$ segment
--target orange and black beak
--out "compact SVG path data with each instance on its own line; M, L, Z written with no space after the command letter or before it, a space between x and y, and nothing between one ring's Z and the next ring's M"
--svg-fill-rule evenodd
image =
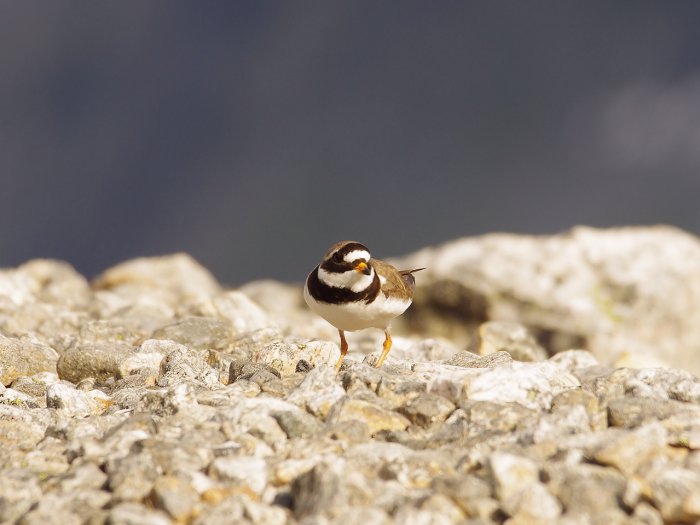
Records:
M370 275L371 274L371 270L367 263L363 261L360 261L354 268L356 271L362 273L366 275Z

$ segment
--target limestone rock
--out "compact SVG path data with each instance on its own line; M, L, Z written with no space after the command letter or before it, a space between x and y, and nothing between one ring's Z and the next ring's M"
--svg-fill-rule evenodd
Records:
M382 408L369 402L350 398L346 398L337 404L328 415L328 422L335 423L346 421L359 421L367 425L370 434L375 434L380 431L404 430L411 423L406 418L397 413Z
M239 291L232 290L219 293L191 306L188 313L193 316L212 317L218 318L229 322L235 334L243 334L262 329L275 328L275 324L260 306L243 293Z
M0 522L5 523L12 523L30 509L33 504L41 498L42 492L37 479L35 475L27 470L19 469L7 469L3 471L2 480L0 484Z
M518 494L528 487L530 487L539 480L539 471L536 464L531 460L524 457L506 453L496 453L490 456L488 465L494 488L496 495L501 499L505 500L513 496Z
M499 351L506 351L514 359L520 361L540 361L548 358L545 350L528 331L526 327L517 323L492 321L480 325L478 331L478 340L475 344L479 354L483 356L493 354Z
M59 357L54 349L28 338L15 338L7 337L0 333L0 384L7 386L20 376L28 376L43 372L55 372Z
M130 346L123 344L95 344L84 346L80 345L69 348L59 358L57 364L57 371L60 378L78 384L82 379L91 378L103 382L120 374L120 364L135 352Z
M151 335L152 339L170 340L193 349L202 350L212 349L217 350L226 350L230 347L234 334L232 327L226 322L216 318L188 316L166 325L158 329Z
M427 248L396 262L403 267L428 267L421 275L412 309L401 319L416 328L431 325L455 340L469 341L471 331L484 320L514 321L529 327L546 342L550 353L573 348L589 348L602 362L611 363L620 360L642 366L650 360L700 371L700 334L696 328L700 323L700 243L694 236L670 227L658 226L601 230L579 227L559 235L538 237L506 234L494 234L457 240L434 248Z
M167 295L174 302L211 296L220 291L219 285L211 274L188 255L181 253L158 257L147 257L130 260L108 269L95 279L92 286L97 290L103 290L126 289L145 294L150 293Z
M111 402L108 396L99 390L95 390L88 392L81 391L70 385L63 382L58 382L49 386L46 393L47 403L48 407L60 410L71 417L83 417L104 412L110 406Z
M64 305L73 308L85 307L90 297L90 290L86 279L81 275L69 264L63 261L44 259L36 259L28 262L15 269L5 270L0 270L0 296L4 296L17 306L33 302L51 303Z
M263 459L257 458L223 457L214 459L209 468L210 474L216 478L233 484L237 487L248 489L254 493L260 495L267 485L267 468L266 463Z
M325 418L333 405L346 395L345 391L337 381L335 372L332 367L324 366L320 366L308 372L302 383L287 398L288 401L305 408L315 415Z
M401 410L401 413L409 419L412 423L423 427L427 427L441 423L450 415L455 408L455 405L445 398L435 394L425 393L407 402Z
M220 386L219 373L210 366L202 357L199 353L184 346L180 345L180 347L168 353L161 361L158 382L159 386L166 386L177 385L187 381L192 382L196 382L208 387L213 387Z
M294 373L298 362L304 360L313 366L324 365L334 366L340 355L340 350L334 343L323 341L273 341L253 354L252 361L259 363L264 363L273 367L283 375L289 375Z

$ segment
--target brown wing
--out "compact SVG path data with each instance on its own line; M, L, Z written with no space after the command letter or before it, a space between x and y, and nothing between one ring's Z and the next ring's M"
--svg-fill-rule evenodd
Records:
M382 292L389 296L400 296L412 298L415 287L415 279L411 274L422 269L399 271L393 266L383 261L372 258L371 263L377 273L386 279L381 288Z

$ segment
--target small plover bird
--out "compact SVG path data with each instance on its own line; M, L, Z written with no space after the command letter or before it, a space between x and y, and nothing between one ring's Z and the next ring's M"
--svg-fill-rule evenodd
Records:
M378 328L384 330L385 336L382 353L375 366L380 367L386 359L392 344L389 327L391 320L403 313L411 304L415 288L415 279L412 274L422 269L400 271L389 264L377 259L372 259L369 251L363 244L353 241L343 241L334 245L327 251L319 265L314 268L307 278L304 289L304 299L312 310L338 329L341 343L341 354L335 368L339 370L348 350L348 346L344 331L354 331L370 328Z

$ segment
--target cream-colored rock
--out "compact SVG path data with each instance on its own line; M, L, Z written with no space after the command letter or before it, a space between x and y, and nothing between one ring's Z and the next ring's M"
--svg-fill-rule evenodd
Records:
M513 496L518 494L535 483L539 481L539 472L536 464L531 460L525 457L503 452L499 452L491 455L488 461L488 466L496 494L500 499L505 500Z
M187 313L200 316L217 317L228 321L236 334L242 334L266 328L276 328L276 323L266 313L262 308L241 291L231 290L214 295L191 306Z
M361 421L366 424L371 435L383 430L403 430L407 428L410 423L408 419L401 415L393 411L384 409L372 403L357 399L346 398L332 409L328 416L329 422L334 423L353 420Z
M30 337L15 338L7 337L0 333L0 384L9 385L20 376L27 376L45 372L55 372L59 357L56 351Z
M437 247L424 249L396 262L403 267L427 267L418 280L416 296L406 321L413 326L442 332L458 341L467 342L482 320L516 321L547 337L550 352L585 347L606 363L623 360L627 366L645 366L650 362L659 362L700 371L700 264L700 243L696 237L669 226L622 228L605 230L582 227L555 236L534 236L495 234L457 240Z
M271 366L277 370L283 375L289 375L294 373L298 362L303 359L313 366L330 365L334 366L340 355L340 348L333 342L316 340L306 341L294 340L290 339L283 341L274 341L253 352L252 361L258 363L263 363Z
M92 287L97 290L113 290L122 289L132 293L137 292L149 294L163 294L172 299L174 303L186 300L194 300L208 297L219 292L220 288L212 274L189 255L182 253L156 257L145 257L129 260L108 269L95 279Z

